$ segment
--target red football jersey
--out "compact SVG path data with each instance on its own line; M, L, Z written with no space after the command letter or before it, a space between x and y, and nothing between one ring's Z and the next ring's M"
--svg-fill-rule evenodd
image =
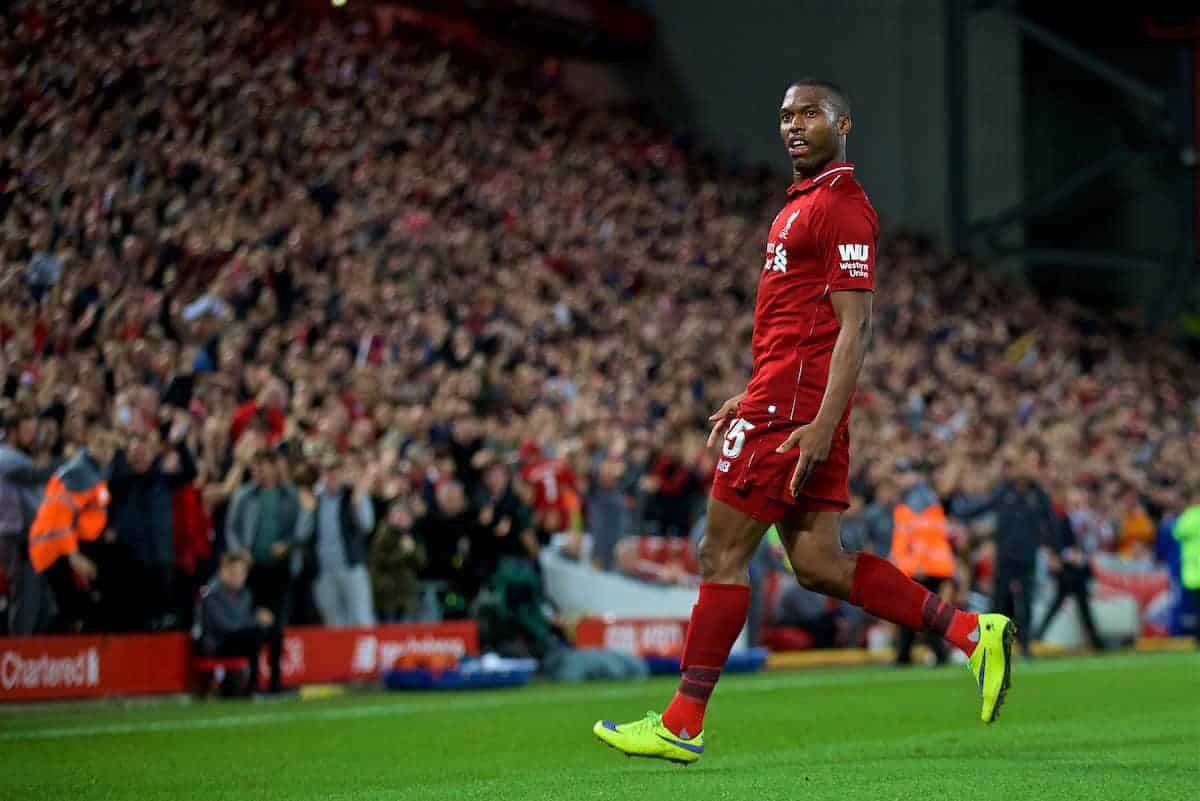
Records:
M534 495L531 505L536 513L557 512L557 517L551 519L550 526L556 530L564 530L569 526L572 510L577 498L577 484L574 473L566 463L560 460L539 460L522 467L521 478L532 486Z
M772 223L766 250L766 259L757 293L753 337L753 373L738 412L739 417L760 420L780 419L809 423L817 415L826 387L831 356L840 327L829 296L834 292L848 290L874 291L878 218L863 189L853 176L853 164L836 162L816 176L788 187L788 201ZM838 427L846 425L849 415L849 403Z

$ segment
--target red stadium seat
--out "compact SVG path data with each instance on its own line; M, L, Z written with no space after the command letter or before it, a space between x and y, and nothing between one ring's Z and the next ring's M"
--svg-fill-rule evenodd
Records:
M201 697L206 696L211 692L214 685L219 685L227 675L233 673L244 674L249 672L250 665L248 658L237 656L230 657L196 657L193 661L193 671L196 681L197 692Z

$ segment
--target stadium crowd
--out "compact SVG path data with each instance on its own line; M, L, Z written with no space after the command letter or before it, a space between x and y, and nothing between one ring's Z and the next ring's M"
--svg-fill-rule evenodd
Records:
M597 567L638 572L638 556L621 545L634 535L686 536L699 524L716 453L705 452L706 418L748 380L751 313L766 227L785 188L774 175L730 168L628 111L587 107L567 96L538 58L501 70L479 57L397 35L381 47L368 29L324 27L299 37L267 11L234 13L218 2L59 2L12 5L0 18L0 260L0 334L5 455L35 475L84 450L108 479L112 497L108 530L61 576L33 577L16 523L1 533L13 631L185 627L221 552L246 549L253 557L248 585L277 620L348 625L431 614L465 615L504 559L529 564L556 532L588 532ZM1069 521L1083 547L1151 560L1157 526L1200 497L1200 376L1171 344L1063 299L1049 300L912 235L894 234L881 245L874 345L856 401L851 535L888 549L896 504L924 491L949 514L959 588L990 590L996 535L1005 527L995 490L1029 478L1048 495L1047 516ZM687 570L666 569L655 580L687 581ZM42 581L59 608L32 600Z

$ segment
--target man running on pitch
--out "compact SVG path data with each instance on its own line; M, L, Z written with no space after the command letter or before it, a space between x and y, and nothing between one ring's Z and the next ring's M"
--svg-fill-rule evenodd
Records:
M1009 686L1013 622L1000 614L971 614L950 606L882 558L866 553L844 553L839 542L840 516L848 506L849 422L852 397L870 338L878 227L877 216L845 157L852 116L843 92L825 80L805 79L788 88L779 113L780 133L794 168L787 203L771 225L756 302L753 338L753 372L746 390L726 402L713 416L709 445L726 429L709 501L705 535L700 546L701 585L681 655L682 682L665 711L631 723L596 722L595 736L626 754L690 763L702 755L704 711L749 608L748 563L767 527L777 525L798 582L808 588L856 604L877 617L917 630L937 633L965 653L982 697L982 721L993 722Z

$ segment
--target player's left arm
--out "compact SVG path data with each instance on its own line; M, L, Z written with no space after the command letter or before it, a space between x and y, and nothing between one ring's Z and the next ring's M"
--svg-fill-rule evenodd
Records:
M817 415L810 423L792 432L776 451L782 453L795 448L801 452L789 486L792 496L797 495L815 467L828 457L836 430L854 393L870 340L878 224L873 211L864 203L843 196L833 199L816 225L817 246L825 256L831 304L839 325L822 402Z
M828 382L819 412L812 424L828 431L831 437L855 391L872 333L871 325L873 297L872 292L847 290L833 293L830 297L834 312L839 322L839 331L831 357Z
M871 316L873 296L872 292L848 290L833 293L830 297L840 327L831 357L828 379L819 412L812 422L795 430L776 450L781 453L797 447L800 451L798 463L793 473L789 488L794 496L798 494L814 468L828 457L834 433L855 390L871 336Z

